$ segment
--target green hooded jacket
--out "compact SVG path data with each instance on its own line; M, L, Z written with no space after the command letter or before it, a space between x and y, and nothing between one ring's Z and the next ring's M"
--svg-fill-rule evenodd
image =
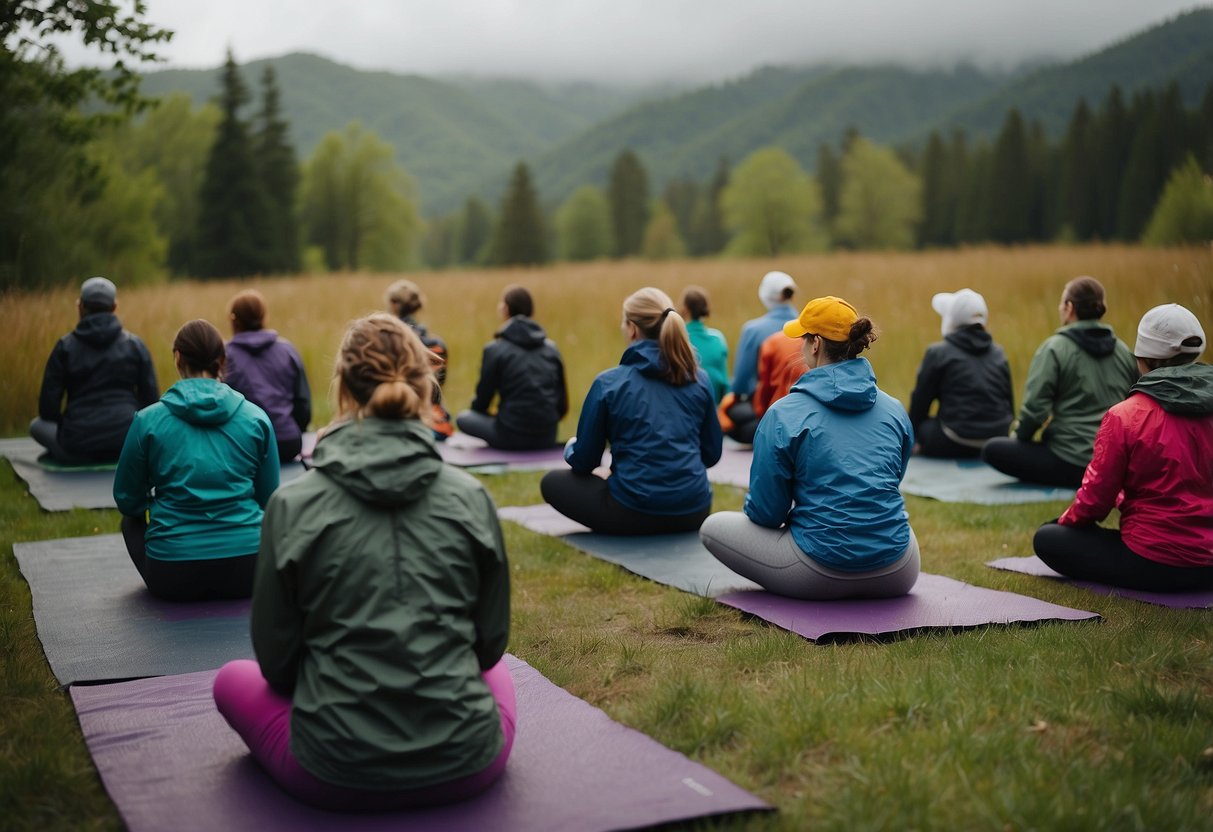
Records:
M1112 329L1096 320L1080 320L1059 329L1041 344L1033 357L1026 382L1016 435L1022 441L1031 441L1039 429L1044 425L1043 440L1050 451L1063 460L1077 466L1086 466L1091 460L1094 438L1104 415L1111 406L1123 400L1139 375L1135 359L1127 346L1116 337Z
M252 608L252 641L263 675L273 689L292 699L291 750L304 768L318 778L343 787L386 790L422 787L476 773L489 765L504 744L497 705L480 674L501 660L508 639L509 611L508 563L494 505L486 490L469 475L442 463L428 427L418 421L369 418L346 423L326 433L316 447L313 470L274 493L266 510Z

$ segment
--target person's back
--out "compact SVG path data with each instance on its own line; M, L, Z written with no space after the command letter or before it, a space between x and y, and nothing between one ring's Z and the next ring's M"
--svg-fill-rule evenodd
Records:
M806 370L799 342L786 336L781 329L767 338L762 344L759 355L758 372L758 380L753 399L753 407L755 415L760 418L768 411L772 404L786 396Z
M797 288L791 277L784 272L769 272L764 276L759 288L759 298L768 310L763 316L747 321L742 328L734 361L734 372L731 387L732 393L741 400L752 395L757 384L758 358L762 343L771 335L782 330L783 325L796 317L796 311L790 303Z
M60 338L47 361L39 398L39 416L31 425L31 434L50 451L52 457L64 463L116 461L136 411L157 401L159 393L153 363L145 345L137 336L124 330L116 312L116 295L113 284L103 278L92 278L84 283L79 304L81 317L74 331Z
M685 319L688 337L700 364L709 377L715 401L718 405L730 386L727 365L729 348L726 338L719 330L706 326L703 320L710 315L710 300L706 290L701 287L692 285L685 288L679 302L680 313Z

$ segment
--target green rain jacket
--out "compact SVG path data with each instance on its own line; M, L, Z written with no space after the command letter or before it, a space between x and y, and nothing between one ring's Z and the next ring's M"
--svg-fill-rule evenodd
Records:
M504 745L497 704L480 675L504 656L509 624L508 564L492 498L470 475L441 463L430 429L419 421L369 418L340 425L323 436L314 453L314 469L275 492L266 510L252 608L252 642L263 674L271 688L292 699L291 750L304 768L318 778L344 787L386 790L422 787L476 773L489 765Z
M1124 399L1139 376L1135 359L1127 346L1117 338L1111 328L1094 320L1081 320L1060 328L1038 347L1030 366L1015 436L1022 441L1031 441L1038 430L1044 425L1043 441L1056 456L1074 465L1086 466L1092 458L1094 437L1107 410Z

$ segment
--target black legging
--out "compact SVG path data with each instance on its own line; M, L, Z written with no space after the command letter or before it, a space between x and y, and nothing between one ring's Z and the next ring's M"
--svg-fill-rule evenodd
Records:
M921 453L925 456L943 458L974 458L980 456L982 451L981 447L967 446L955 442L944 433L941 422L937 419L928 419L921 423L915 432L915 439L919 446Z
M988 441L982 449L981 457L988 464L1001 472L1027 483L1076 489L1081 485L1085 467L1066 462L1055 455L1042 443L1024 442L1017 439L1000 437Z
M503 431L495 416L465 409L456 416L456 425L461 432L485 440L490 447L502 450L543 450L557 447L556 436L557 425L540 433L527 435Z
M286 464L294 460L301 453L302 447L302 437L296 437L292 439L280 439L276 441L280 464Z
M540 486L544 500L565 516L588 527L595 532L611 535L651 535L675 533L698 530L710 512L710 506L700 511L683 515L654 515L633 510L621 504L611 495L606 480L591 474L578 474L570 470L548 472L541 481Z
M1201 591L1213 588L1213 567L1176 567L1154 561L1134 553L1124 542L1119 531L1093 525L1063 526L1053 522L1041 526L1034 535L1033 545L1036 555L1055 571L1074 579L1087 580L1120 587L1157 592Z
M145 547L146 521L141 517L122 516L121 531L131 559L152 595L170 601L232 600L251 597L257 557L256 553L243 556L189 560L166 560L147 556Z

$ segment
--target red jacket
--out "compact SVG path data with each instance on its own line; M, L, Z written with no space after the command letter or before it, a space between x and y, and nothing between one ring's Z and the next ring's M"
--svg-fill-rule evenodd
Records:
M1104 416L1094 442L1094 453L1075 500L1058 521L1062 525L1090 524L1104 519L1114 505L1119 505L1122 541L1137 555L1167 565L1183 567L1213 567L1213 412L1182 415L1169 411L1145 392L1133 392L1127 399L1111 408Z
M761 417L773 403L788 394L791 387L807 369L801 352L802 340L787 337L780 329L761 343L758 362L758 379L752 402L755 415Z

